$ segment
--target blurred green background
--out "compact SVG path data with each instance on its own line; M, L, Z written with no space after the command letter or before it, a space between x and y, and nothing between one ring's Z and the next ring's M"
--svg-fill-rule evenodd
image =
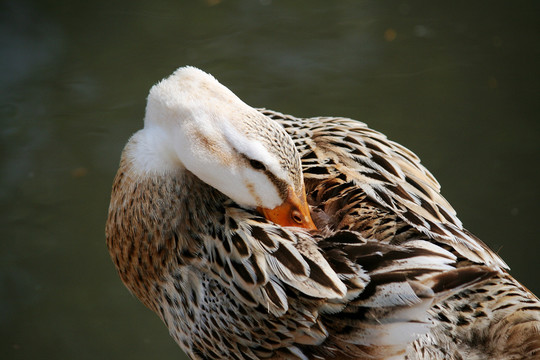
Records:
M0 255L0 353L3 359L182 359L182 354L156 316L144 308L122 285L109 258L103 235L111 185L123 146L131 134L141 127L148 88L180 66L191 64L211 73L250 105L269 108L300 116L339 115L361 120L415 151L443 185L443 193L456 209L466 227L499 252L512 268L512 274L536 293L540 293L539 264L540 244L537 240L540 152L539 1L478 1L474 2L390 1L280 1L274 0L208 1L85 1L10 0L0 2L0 136L0 187L2 235Z

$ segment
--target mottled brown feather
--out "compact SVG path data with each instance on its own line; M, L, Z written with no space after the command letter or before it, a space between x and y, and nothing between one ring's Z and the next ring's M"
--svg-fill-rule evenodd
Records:
M142 174L134 167L133 158L138 140L135 136L125 148L113 186L106 230L108 248L122 281L142 302L160 316L179 345L192 359L384 359L392 357L411 359L452 359L475 358L511 359L532 358L540 355L540 302L505 271L505 263L483 243L464 228L451 207L441 195L439 184L413 153L362 123L348 119L324 117L304 119L260 109L261 113L284 128L292 139L302 160L302 170L290 164L294 156L280 151L279 158L296 172L303 172L308 201L318 230L310 233L298 228L284 228L263 218L252 209L242 207L183 168L160 174ZM280 137L273 138L269 127L266 146L272 148L282 141Z

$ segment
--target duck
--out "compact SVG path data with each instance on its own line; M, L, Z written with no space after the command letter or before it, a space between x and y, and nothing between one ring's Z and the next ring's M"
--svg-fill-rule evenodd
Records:
M359 121L340 117L302 118L248 105L207 72L186 65L152 87L148 95L143 127L130 138L122 153L119 168L114 180L106 225L106 244L122 282L143 304L159 316L180 348L192 359L409 359L540 359L540 300L510 275L507 264L481 240L465 229L452 207L440 193L440 185L413 152Z

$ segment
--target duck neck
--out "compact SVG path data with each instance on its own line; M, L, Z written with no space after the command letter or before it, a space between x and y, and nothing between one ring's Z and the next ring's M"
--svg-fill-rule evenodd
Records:
M224 223L224 203L228 198L218 191L204 183L186 169L182 168L164 173L143 174L133 169L132 164L128 157L123 157L114 182L106 229L107 245L119 273L126 286L140 298L151 308L158 306L148 292L168 273L179 266L189 265L202 258L201 253L204 235L215 234L218 227Z

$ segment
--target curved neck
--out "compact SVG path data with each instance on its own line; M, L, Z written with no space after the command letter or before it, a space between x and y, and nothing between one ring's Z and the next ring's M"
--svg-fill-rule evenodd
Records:
M179 265L187 265L194 261L201 260L199 253L203 244L202 234L215 234L217 227L224 222L223 203L229 199L224 195L201 181L188 171L184 169L159 175L155 174L146 176L133 169L131 161L123 154L119 170L114 181L106 231L108 247L119 274L126 285L151 308L157 306L153 297L148 292L152 286Z

